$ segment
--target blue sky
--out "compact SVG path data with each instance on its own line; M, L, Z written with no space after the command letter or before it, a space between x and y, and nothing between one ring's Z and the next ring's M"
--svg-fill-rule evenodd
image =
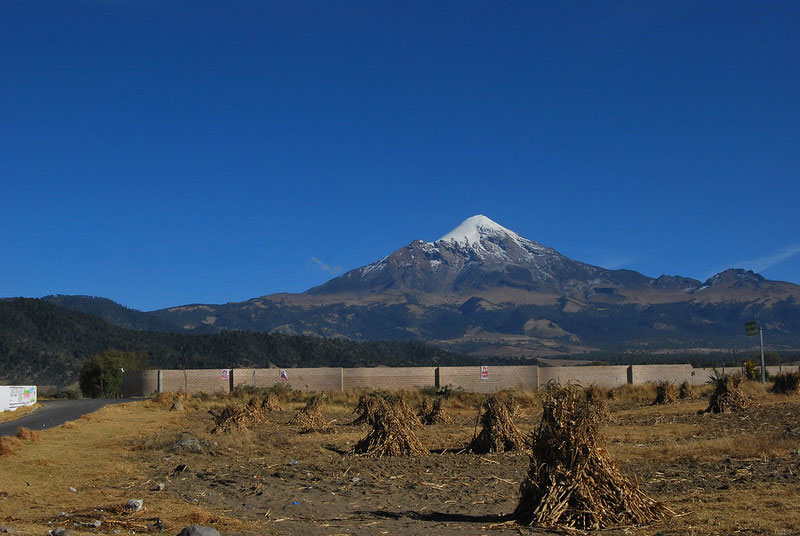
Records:
M9 0L0 4L0 296L39 296L52 293L100 295L145 310L188 303L237 301L274 292L304 290L346 270L367 264L418 238L434 240L477 212L575 259L612 268L632 268L648 275L677 274L703 279L726 267L753 267L768 277L800 283L800 4L793 2L680 1L632 2L247 1L193 2L102 0L59 1Z

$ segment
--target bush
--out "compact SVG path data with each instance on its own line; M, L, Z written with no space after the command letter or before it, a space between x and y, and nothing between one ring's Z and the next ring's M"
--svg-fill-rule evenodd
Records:
M80 398L80 393L75 390L60 390L52 392L46 394L47 397L53 399L76 399Z
M751 360L745 360L743 363L743 367L744 377L748 380L755 380L759 379L759 368L757 364Z
M775 376L775 382L772 388L772 393L783 394L796 394L800 389L800 372L790 372L786 371Z
M83 363L79 376L79 383L82 393L86 396L94 398L107 398L118 397L122 395L122 369L140 370L146 367L148 361L144 355L136 352L127 352L116 350L108 350L94 356Z

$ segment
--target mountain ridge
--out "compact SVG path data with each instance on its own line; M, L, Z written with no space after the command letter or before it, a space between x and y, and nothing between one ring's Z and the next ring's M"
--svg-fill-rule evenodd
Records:
M742 348L752 343L742 335L743 322L757 320L769 327L769 341L787 348L800 348L800 285L770 280L749 270L727 269L703 281L678 275L662 275L655 278L627 269L612 270L570 259L556 250L523 237L482 215L475 215L431 243L418 239L374 262L352 270L299 294L279 293L223 304L191 304L142 313L134 320L147 323L157 319L165 329L193 333L214 333L231 329L363 340L423 340L451 350L473 354L529 358L637 348L649 351L667 351L686 348ZM108 308L82 303L83 310ZM128 323L131 310L123 308Z

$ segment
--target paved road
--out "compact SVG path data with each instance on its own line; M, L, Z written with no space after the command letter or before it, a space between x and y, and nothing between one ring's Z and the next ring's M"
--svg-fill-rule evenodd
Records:
M114 398L116 399L99 399L57 400L40 401L44 406L31 413L17 419L4 423L0 423L0 436L7 435L14 435L19 427L24 427L35 430L40 430L58 426L68 421L74 420L85 414L95 411L106 405L134 401L134 399Z

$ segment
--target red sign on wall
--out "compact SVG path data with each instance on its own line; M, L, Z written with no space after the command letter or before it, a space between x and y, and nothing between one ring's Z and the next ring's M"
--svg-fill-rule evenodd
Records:
M481 379L484 380L488 379L489 373L488 366L481 366Z

